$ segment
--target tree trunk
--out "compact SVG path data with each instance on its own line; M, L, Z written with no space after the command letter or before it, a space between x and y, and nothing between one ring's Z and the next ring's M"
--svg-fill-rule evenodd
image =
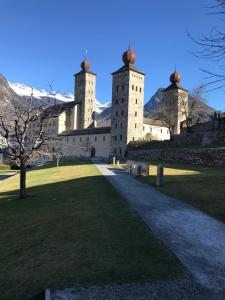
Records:
M25 164L21 164L20 169L20 199L25 199L26 197L26 166Z

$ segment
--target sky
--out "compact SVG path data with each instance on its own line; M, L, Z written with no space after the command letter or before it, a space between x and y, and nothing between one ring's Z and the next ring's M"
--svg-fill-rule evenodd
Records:
M166 1L140 0L136 1L120 0L107 1L106 0L0 0L0 71L9 81L22 83L40 89L49 90L49 84L54 90L64 93L73 93L74 85L73 74L80 72L80 63L84 58L85 50L89 51L87 55L91 65L91 70L97 74L97 99L103 103L111 101L112 79L111 73L122 66L122 53L127 49L130 41L131 49L137 53L136 67L146 74L145 83L145 101L146 103L159 87L166 87L170 84L169 77L175 68L182 74L182 86L191 92L198 86L206 82L206 75L199 69L203 68L212 71L218 71L219 63L198 58L189 53L198 49L197 45L187 36L187 30L195 37L209 33L211 28L216 26L220 29L223 23L219 16L206 14L210 11L207 7L214 4L214 0L176 0ZM209 105L219 110L225 110L225 90L220 90L203 93Z

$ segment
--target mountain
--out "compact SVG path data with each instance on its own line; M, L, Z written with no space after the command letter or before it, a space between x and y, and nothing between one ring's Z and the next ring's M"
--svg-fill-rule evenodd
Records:
M40 90L33 88L33 89L30 87L20 83L13 83L9 82L9 85L12 90L18 95L23 98L27 99L30 97L32 90L34 99L35 98L37 104L38 100L44 103L48 103L48 105L61 104L59 103L65 102L74 101L74 95L69 93L65 93L63 94L53 91L55 92L48 92L44 90ZM95 111L99 114L101 113L112 104L109 102L102 104L98 101L96 101L96 109Z

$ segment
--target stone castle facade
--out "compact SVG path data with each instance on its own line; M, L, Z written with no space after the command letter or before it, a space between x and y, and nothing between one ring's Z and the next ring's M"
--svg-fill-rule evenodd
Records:
M124 52L122 57L124 65L119 69L112 73L112 95L111 118L111 126L103 127L99 127L95 119L96 85L96 74L91 71L89 62L85 59L81 64L81 71L75 74L75 84L74 101L63 104L50 107L45 110L45 116L51 115L51 119L48 126L51 127L50 133L55 144L54 149L59 152L64 156L83 156L88 157L93 156L107 158L114 155L118 157L125 157L127 153L127 146L130 141L144 140L147 135L150 139L161 140L166 140L170 139L170 132L165 120L155 120L144 118L144 80L145 74L134 66L136 56L135 52L130 49ZM174 135L180 132L180 122L184 121L188 107L188 92L179 85L180 77L179 73L176 72L171 75L171 85L164 92L164 100L163 104L166 111L170 109L170 116ZM34 122L38 122L37 118Z

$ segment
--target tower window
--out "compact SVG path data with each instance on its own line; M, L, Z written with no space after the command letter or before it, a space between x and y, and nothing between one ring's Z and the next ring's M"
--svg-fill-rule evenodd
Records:
M118 93L119 88L118 84L116 87Z
M87 142L89 142L89 137L87 137Z
M125 102L124 101L123 97L121 100L121 103Z
M134 85L132 85L132 90L134 90Z
M103 143L105 140L105 136L103 136Z
M115 142L117 140L117 136L115 134L114 140L115 138Z
M135 128L137 128L137 124L135 122Z
M134 141L135 139L133 136L132 140Z
M137 104L138 100L136 99L135 103Z
M140 93L142 90L140 86L140 88Z
M123 123L121 121L121 129L123 127Z
M162 134L162 130L161 128L161 132Z
M97 142L97 136L95 136L95 142Z
M115 128L117 128L117 123L115 123Z
M122 109L121 114L122 117L124 113Z
M122 135L120 135L120 140L122 140Z
M80 137L80 142L82 142L82 137Z
M122 91L124 91L124 85L122 85Z
M73 137L73 142L75 142L75 137Z
M118 116L118 112L116 110L116 116Z
M122 152L121 147L119 152L121 155Z
M117 149L114 149L114 153L115 155L117 151L115 150Z
M118 104L118 100L116 99L115 103Z
M138 87L136 85L136 91L138 91Z
M135 112L135 116L137 116L137 112Z

